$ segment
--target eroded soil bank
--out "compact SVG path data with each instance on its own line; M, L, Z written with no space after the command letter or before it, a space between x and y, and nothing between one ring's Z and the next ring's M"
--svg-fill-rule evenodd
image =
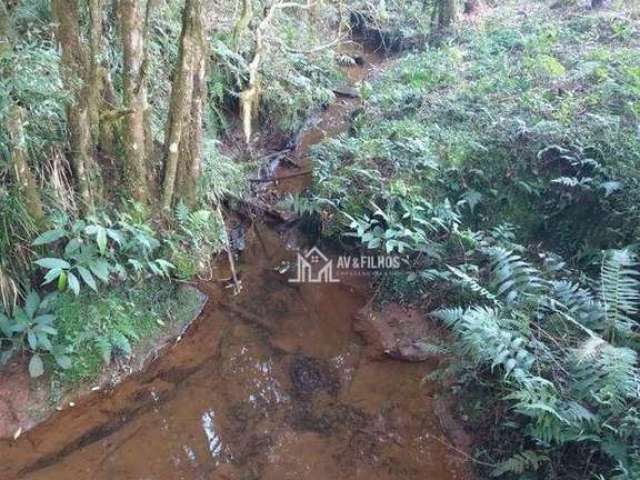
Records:
M366 279L342 278L340 283L298 284L288 281L295 274L283 265L295 265L296 248L304 247L302 237L283 225L254 224L248 229L238 269L244 287L239 295L213 281L199 286L210 297L204 311L189 333L141 373L128 379L111 391L95 392L74 407L63 410L43 424L15 439L0 442L0 479L61 480L105 480L318 479L413 479L448 480L469 478L462 456L444 444L457 443L445 402L437 398L439 386L422 380L439 364L437 359L413 364L373 355L353 327L358 314L371 298ZM286 175L309 168L305 151L324 136L343 130L358 100L343 98L321 115L317 123L303 134L295 161L298 167L275 166L275 175ZM303 175L279 183L278 191L300 191L309 179ZM355 82L369 72L365 66L350 79Z

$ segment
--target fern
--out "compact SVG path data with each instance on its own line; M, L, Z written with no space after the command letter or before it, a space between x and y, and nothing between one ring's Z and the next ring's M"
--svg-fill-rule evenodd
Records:
M497 477L504 475L506 473L522 474L528 471L536 471L540 468L541 464L545 463L549 461L549 457L530 450L525 450L517 453L508 459L501 462L492 470L491 475Z
M541 292L545 286L545 282L541 277L539 271L533 267L519 255L509 250L499 247L494 247L489 250L493 278L491 285L498 297L504 297L508 303L516 302L519 296L530 295L534 295Z
M632 318L638 311L638 303L640 299L640 282L638 278L636 257L628 250L613 250L604 254L601 269L600 295L605 315L605 321L604 330L610 342L614 343L617 332L629 332L636 321Z

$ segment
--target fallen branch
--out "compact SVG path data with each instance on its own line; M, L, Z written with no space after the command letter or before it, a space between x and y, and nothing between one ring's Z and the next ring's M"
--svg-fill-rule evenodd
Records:
M293 173L291 174L274 177L260 178L250 178L249 180L250 182L261 183L276 182L276 181L289 179L302 176L308 175L313 173L312 170L305 170L305 171Z

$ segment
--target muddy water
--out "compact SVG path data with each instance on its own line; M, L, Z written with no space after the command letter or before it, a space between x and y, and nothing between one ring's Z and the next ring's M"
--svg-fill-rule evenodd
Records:
M239 296L211 281L200 286L211 297L203 313L186 336L170 348L142 374L127 380L112 391L96 392L77 405L61 411L43 425L13 441L0 442L0 480L215 480L284 480L397 479L450 480L467 478L461 458L446 446L442 418L434 413L442 408L434 399L436 386L421 381L436 365L426 363L414 364L369 358L359 337L352 331L353 315L369 301L367 284L348 279L336 284L297 284L287 281L294 274L281 266L294 261L297 235L272 225L256 224L249 229L239 267L243 288ZM306 148L323 136L349 113L354 101L349 100L324 114L319 123L301 138ZM289 189L303 188L305 180L294 176Z

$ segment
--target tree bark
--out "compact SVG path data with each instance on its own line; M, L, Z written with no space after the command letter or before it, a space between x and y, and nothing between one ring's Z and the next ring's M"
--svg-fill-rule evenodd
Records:
M234 50L237 51L239 50L243 34L244 34L248 27L253 17L252 2L251 0L242 0L242 7L241 14L234 26L232 41Z
M93 158L93 145L91 135L89 107L89 100L90 96L88 87L89 67L86 56L87 55L80 38L77 5L76 0L53 0L52 5L54 15L58 24L57 33L57 39L62 51L61 66L63 80L67 89L74 94L73 103L67 106L67 118L70 137L71 161L77 183L83 211L91 211L94 207L95 199L99 197L100 175L98 167Z
M9 15L6 7L4 2L0 2L0 59L2 59L7 53L11 51L9 39L10 26L9 23Z
M451 28L457 19L457 9L456 0L437 0L434 6L434 10L432 20L432 27L435 34L440 34Z
M201 18L197 18L194 27L193 61L192 92L191 108L183 122L184 131L182 136L177 176L176 190L175 197L183 201L188 206L193 207L197 200L197 181L201 171L202 158L204 113L204 109L207 95L206 80L207 62L206 39L202 24Z
M88 105L91 135L94 144L98 144L100 139L100 117L102 90L102 81L100 69L100 58L103 34L102 19L104 0L89 0L90 31L89 54L88 91L89 95L88 100Z
M11 143L11 170L13 174L15 184L25 203L26 208L30 216L38 222L43 222L44 216L41 198L37 183L31 170L28 165L27 154L23 130L24 118L24 111L21 107L13 106L10 112L7 127Z
M188 110L192 103L193 83L196 55L196 31L201 23L201 9L200 0L186 0L183 12L183 21L179 52L179 57L173 79L169 113L165 138L165 151L164 174L161 206L168 211L173 205L176 191L176 183L182 140L187 138L185 131L190 123Z
M120 0L119 9L122 42L123 46L123 87L124 109L128 111L124 132L125 156L124 170L129 192L134 199L145 203L149 202L148 174L147 170L148 158L147 145L147 133L149 129L146 125L146 111L148 107L145 65L144 58L145 54L144 45L144 26L137 0Z

